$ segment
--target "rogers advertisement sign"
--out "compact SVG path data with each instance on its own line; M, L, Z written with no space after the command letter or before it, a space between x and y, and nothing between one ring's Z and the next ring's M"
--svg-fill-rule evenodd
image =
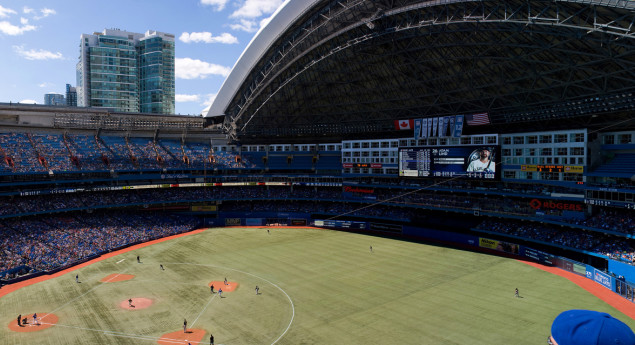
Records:
M344 192L353 193L361 193L370 194L374 193L374 189L370 188L364 188L348 186L344 186Z
M552 210L566 210L570 211L583 212L583 204L577 203L566 202L546 200L532 199L529 204L533 209L538 210L540 209L545 210L545 209Z

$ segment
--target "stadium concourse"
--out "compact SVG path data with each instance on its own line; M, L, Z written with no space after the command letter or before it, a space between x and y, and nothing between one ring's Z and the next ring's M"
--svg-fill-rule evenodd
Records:
M632 302L635 294L635 27L635 1L579 1L428 1L288 0L255 36L230 73L205 117L122 113L100 108L55 107L0 103L0 283L9 284L72 266L116 249L204 227L284 225L311 226L433 242L527 260L559 268L587 278Z

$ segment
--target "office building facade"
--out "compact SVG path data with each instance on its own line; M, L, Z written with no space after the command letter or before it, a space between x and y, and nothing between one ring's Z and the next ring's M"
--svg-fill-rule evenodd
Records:
M174 35L155 31L148 31L144 34L133 33L115 29L106 29L101 33L81 34L80 59L77 65L77 106L101 107L112 108L118 112L132 112L174 114L175 103Z
M44 95L44 103L45 105L58 106L65 106L66 104L65 98L64 95L56 93L48 93Z
M66 84L66 104L67 106L76 107L77 105L77 94L76 87L72 87L70 84Z

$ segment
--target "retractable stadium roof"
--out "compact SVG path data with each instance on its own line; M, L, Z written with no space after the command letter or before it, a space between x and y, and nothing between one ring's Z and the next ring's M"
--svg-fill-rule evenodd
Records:
M634 119L635 107L635 1L617 0L490 0L473 1L361 0L293 0L285 3L256 35L240 57L218 94L206 116L225 116L224 127L233 139L249 142L282 138L286 141L337 140L356 137L388 135L393 131L393 120L488 112L492 125L477 128L488 132L518 131L518 123L525 129L590 126L594 123L617 123Z

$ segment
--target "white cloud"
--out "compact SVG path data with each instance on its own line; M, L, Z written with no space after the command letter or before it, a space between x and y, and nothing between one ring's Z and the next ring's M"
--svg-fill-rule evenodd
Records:
M16 14L16 11L9 8L6 8L0 5L0 18L9 17L10 14Z
M204 79L211 75L218 75L226 77L229 73L231 69L228 67L208 63L197 59L185 58L175 58L175 73L177 78L184 79Z
M25 99L20 101L17 103L26 104L37 104L37 102L35 100Z
M63 59L62 53L58 52L54 53L49 51L43 50L41 49L37 51L33 49L29 50L24 50L24 46L13 46L14 51L19 55L29 60L40 60L59 59Z
M218 94L208 94L206 100L201 104L205 106L205 108L201 111L201 115L206 116L211 106L217 95Z
M12 36L20 35L28 31L32 31L34 30L38 27L31 25L16 26L6 21L0 21L0 33L1 33Z
M34 19L39 20L49 16L49 15L53 15L57 13L56 12L54 9L44 8L40 10L41 15L38 16L34 16Z
M214 36L209 32L193 32L190 34L185 32L178 38L183 42L187 43L194 42L217 43L230 44L234 44L238 43L238 39L234 36L228 33L223 33L218 36Z
M53 85L53 84L46 82L42 82L44 83L40 83L38 86L41 88L49 87Z
M23 13L28 14L32 13L33 11L33 9L26 6L24 6L23 9Z
M264 15L273 13L285 0L245 0L239 8L230 15L230 18L256 18Z
M202 0L199 2L203 5L209 5L214 6L216 7L216 11L220 11L224 9L227 2L227 0Z
M252 20L240 19L240 23L231 24L229 25L231 29L236 30L248 32L253 32L257 31L256 22Z
M41 11L41 13L45 16L51 15L52 14L56 14L56 11L53 9L43 8Z
M178 102L198 102L199 100L199 95L194 95L180 94L176 94L175 97L175 101Z
M207 106L207 109L209 109L209 108L215 99L217 95L218 94L208 94L206 100L201 104Z

